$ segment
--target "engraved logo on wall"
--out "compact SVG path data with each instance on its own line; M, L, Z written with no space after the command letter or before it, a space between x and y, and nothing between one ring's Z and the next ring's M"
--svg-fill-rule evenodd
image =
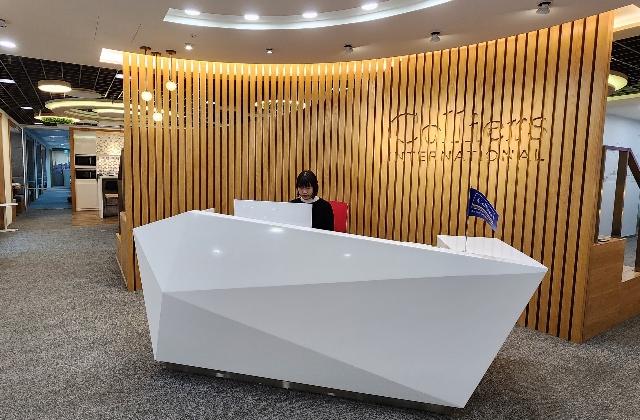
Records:
M390 142L395 143L398 148L389 152L390 160L409 161L416 160L424 162L441 161L470 161L491 162L499 160L525 160L539 162L545 161L540 152L540 143L548 141L549 133L547 119L543 117L525 117L502 120L483 121L477 113L468 116L461 112L448 111L443 113L433 122L424 117L421 121L419 114L401 113L390 121L389 136Z

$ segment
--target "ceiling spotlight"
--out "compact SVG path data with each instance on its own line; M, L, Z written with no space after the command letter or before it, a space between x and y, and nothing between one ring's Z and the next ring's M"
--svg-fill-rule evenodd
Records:
M440 42L441 38L439 37L440 33L439 31L435 31L430 34L432 35L430 41L431 42Z
M354 49L352 45L350 44L345 44L344 46L346 55L347 54L350 54L354 52Z
M6 41L0 41L0 46L2 46L8 48L15 48L16 46L16 44L11 41L10 41L4 40Z
M7 25L5 20L4 19L0 19L0 28L5 28Z
M32 110L33 108L29 106L21 106L21 109L26 110Z
M150 92L146 90L141 93L141 98L145 101L149 101L153 99L153 94Z
M536 12L538 14L548 14L550 13L550 9L549 7L552 2L550 1L544 1L540 3L539 2L538 7L539 7Z
M308 19L312 19L317 17L317 12L309 11L311 12L307 12L303 13L303 17Z
M244 17L247 20L251 21L255 21L259 19L260 18L259 15L255 14L245 14Z
M269 54L273 54L273 48L266 48L266 53Z
M152 117L154 121L159 122L161 122L163 118L163 114L160 112L154 112Z
M197 16L201 14L201 12L197 10L193 9L185 9L184 12L188 15L193 16Z
M364 10L368 10L367 11L376 9L378 6L378 4L376 3L368 3L363 5L360 7Z
M185 43L184 46L185 49L188 50L193 50L194 46L192 43Z
M66 93L72 90L70 83L64 81L56 80L42 80L38 82L38 88L44 92L55 93Z

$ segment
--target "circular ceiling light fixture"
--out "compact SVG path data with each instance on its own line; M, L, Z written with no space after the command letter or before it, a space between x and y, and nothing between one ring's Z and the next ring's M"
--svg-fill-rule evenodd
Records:
M538 4L538 8L536 12L538 14L548 14L550 13L550 9L549 7L552 2L550 1L544 1Z
M610 71L608 78L608 95L610 96L615 92L623 88L627 85L628 81L627 76L621 73L613 71Z
M195 17L187 15L183 9L176 9L170 8L164 18L164 22L170 22L193 26L249 30L292 30L320 28L359 23L373 21L429 8L453 1L454 0L387 0L380 2L373 0L362 0L359 6L323 12L318 12L311 10L303 11L303 14L288 15L262 16L252 13L244 15L231 15L202 12L200 16Z
M440 42L441 40L440 36L439 38L440 32L441 31L435 31L431 33L431 37L430 42Z
M273 48L267 48L266 51L267 54L273 54Z
M72 90L70 83L64 81L58 80L42 80L38 82L38 88L42 91L50 93L66 93Z
M69 96L77 98L88 99L98 99L102 97L103 96L99 93L95 91L90 89L75 88L73 89L67 93L67 96Z
M152 117L154 121L159 122L161 122L163 118L163 114L160 112L156 112L158 111L154 112Z
M16 44L14 42L6 40L2 40L4 41L0 41L0 46L2 46L8 48L16 48Z
M184 46L185 49L188 50L193 50L194 46L194 44L190 43L185 43Z
M193 9L185 9L185 13L188 15L193 16L197 16L201 14L201 12L197 10Z

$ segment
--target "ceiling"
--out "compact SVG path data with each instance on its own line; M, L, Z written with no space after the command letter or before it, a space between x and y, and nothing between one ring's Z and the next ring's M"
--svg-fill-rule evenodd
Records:
M13 79L15 84L0 83L0 105L19 125L35 124L34 115L43 109L46 101L64 96L42 92L37 89L37 81L45 79L65 79L75 88L95 90L104 98L121 99L122 81L114 77L121 66L99 63L101 48L138 52L141 45L148 45L155 51L178 50L177 57L211 61L278 63L330 62L394 56L450 48L513 35L574 20L628 4L630 0L554 0L549 15L536 15L537 0L389 0L380 2L380 10L391 4L417 4L421 2L433 2L434 6L377 20L312 29L260 30L227 29L185 25L163 21L169 9L196 8L205 14L234 15L240 17L246 13L256 13L276 20L296 18L304 11L313 10L321 14L353 10L349 13L360 13L360 6L370 0L210 0L150 0L128 1L67 0L60 2L31 0L5 2L0 10L0 17L8 25L0 30L0 41L12 40L17 48L0 47L0 79ZM613 62L627 67L621 71L634 78L628 89L640 89L640 61L636 61L637 40L616 40ZM441 31L440 43L428 42L431 31ZM354 46L353 54L345 54L343 46L348 43ZM183 47L185 42L194 43L195 49L187 52ZM265 48L274 48L274 54L266 54Z
M110 0L67 0L56 2L48 0L4 1L0 15L7 23L7 28L0 28L0 39L10 39L18 46L10 52L0 46L0 53L95 66L100 66L99 57L102 48L138 52L141 45L147 45L155 51L178 50L178 57L209 61L277 63L329 62L387 57L450 48L509 36L582 18L629 4L630 0L555 0L548 15L536 15L538 0L454 0L448 1L420 0L425 2L442 3L423 9L377 20L312 29L256 30L227 29L192 26L164 21L169 9L194 8L208 14L243 16L247 13L256 13L265 17L298 16L305 11L338 12L353 9L364 16L368 13L360 9L361 5L372 0L175 0ZM382 10L387 3L418 4L419 0L388 0L379 3ZM429 43L431 31L441 31L441 43ZM350 56L344 53L344 44L352 44L355 50ZM184 51L184 43L194 43L193 51ZM266 48L273 48L274 54L266 54Z
M617 40L613 42L612 51L611 70L622 73L627 76L628 80L627 86L615 92L612 96L621 96L640 93L640 36Z
M42 128L31 128L24 130L30 135L46 147L53 149L69 149L69 133L68 129Z
M122 91L122 80L115 77L118 71L114 69L67 63L2 54L0 54L0 79L7 79L12 80L16 83L0 83L0 108L4 110L19 124L30 125L37 121L32 117L41 111L46 112L45 103L50 100L63 98L63 94L52 94L42 91L37 88L38 81L48 79L69 81L74 89L79 88L93 90L105 98L118 99ZM25 109L21 107L31 107L32 109Z

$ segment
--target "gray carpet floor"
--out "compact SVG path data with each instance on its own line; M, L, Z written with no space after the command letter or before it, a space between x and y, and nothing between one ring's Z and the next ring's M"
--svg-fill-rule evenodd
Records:
M20 230L0 237L0 419L381 419L640 419L640 317L636 317L580 346L521 327L515 327L467 405L448 416L358 402L321 395L172 371L153 360L142 293L127 293L115 259L114 240L116 226L72 227L69 210L27 210L12 226Z
M43 191L36 200L29 204L29 209L71 209L71 204L66 199L71 196L71 192L70 188L58 187L54 187Z

